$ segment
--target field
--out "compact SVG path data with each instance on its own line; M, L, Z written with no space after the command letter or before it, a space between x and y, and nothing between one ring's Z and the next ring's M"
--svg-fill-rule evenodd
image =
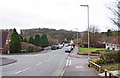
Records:
M79 50L79 54L88 54L88 48L86 48L80 47ZM90 52L94 52L100 50L98 51L105 50L105 48L90 48L90 50L89 48Z

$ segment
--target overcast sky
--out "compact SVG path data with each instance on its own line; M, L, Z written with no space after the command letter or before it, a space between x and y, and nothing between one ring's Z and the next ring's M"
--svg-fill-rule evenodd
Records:
M83 31L87 29L87 8L83 7L80 7L81 4L88 4L90 7L90 25L97 25L101 32L102 31L107 31L108 28L112 28L113 24L111 22L109 18L111 15L110 11L106 8L109 4L111 7L111 5L114 0L1 0L0 3L0 24L0 29L8 29L12 28L13 30L14 26L17 30L21 29L36 28L49 28L60 29L75 30L75 28L78 28L79 31Z

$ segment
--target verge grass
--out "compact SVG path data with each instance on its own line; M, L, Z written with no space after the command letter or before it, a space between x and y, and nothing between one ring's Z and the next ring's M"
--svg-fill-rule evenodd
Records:
M88 54L88 48L86 48L80 47L79 50L79 54ZM105 50L105 48L90 48L90 50L89 48L90 52L94 52L98 50Z

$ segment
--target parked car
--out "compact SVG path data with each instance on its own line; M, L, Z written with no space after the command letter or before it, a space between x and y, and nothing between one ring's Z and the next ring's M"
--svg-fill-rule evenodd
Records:
M71 52L74 48L73 45L72 47L71 45Z
M69 45L65 47L65 51L66 53L70 53L73 49L74 48L70 45Z
M59 48L57 45L52 45L51 48L53 50L55 50Z
M65 47L69 46L67 45L69 44L64 44Z
M59 46L59 49L63 48L63 45L61 44L57 45Z
M59 49L59 45L54 45L58 48L56 49Z
M49 47L45 47L44 50L50 50L51 48L51 46L47 46Z

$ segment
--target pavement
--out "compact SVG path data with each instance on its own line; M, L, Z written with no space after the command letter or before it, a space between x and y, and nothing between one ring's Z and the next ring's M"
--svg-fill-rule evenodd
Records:
M2 57L0 57L0 66L8 65L9 64L14 63L18 60L6 58Z
M63 78L69 76L73 77L73 78L77 77L81 78L79 77L84 78L84 77L87 78L88 76L88 78L92 77L90 78L99 78L98 72L92 68L87 66L89 65L87 64L88 62L88 57L85 55L77 55L77 51L76 53L77 50L73 50L73 52L69 54L68 61L67 65L66 63L66 68L63 75ZM97 56L91 56L91 58L97 58ZM77 48L78 47L74 48L77 49Z

